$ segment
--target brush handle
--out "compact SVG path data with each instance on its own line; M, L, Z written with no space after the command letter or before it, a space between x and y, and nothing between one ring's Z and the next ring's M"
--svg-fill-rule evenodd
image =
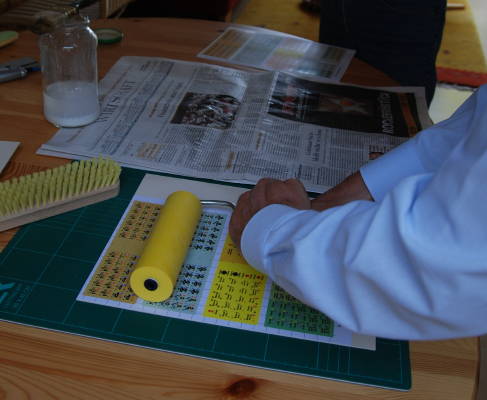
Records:
M105 187L66 199L51 203L46 204L45 206L33 208L11 215L4 217L0 217L0 232L9 229L23 225L56 215L89 205L117 196L119 192L119 182L117 184Z

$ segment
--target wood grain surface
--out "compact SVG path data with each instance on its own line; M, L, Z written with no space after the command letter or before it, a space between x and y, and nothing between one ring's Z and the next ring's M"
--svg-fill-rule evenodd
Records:
M0 322L0 399L179 399L183 400L228 399L283 400L287 399L326 400L408 399L441 400L472 400L475 394L478 365L478 338L456 340L411 343L413 385L410 391L402 392L298 375L203 359L83 337L5 322ZM163 19L118 19L95 21L94 27L116 27L126 34L119 44L99 46L99 64L100 78L122 55L160 56L192 61L203 61L195 56L229 24L199 20ZM0 84L0 140L17 140L22 144L0 179L66 163L65 159L36 155L35 150L55 133L56 128L45 120L42 112L41 77L38 71L24 79ZM345 82L378 86L394 85L393 81L380 72L355 59L344 77ZM29 32L20 32L20 40L0 50L0 63L16 58L29 56L39 59L36 36ZM6 244L13 234L13 230L0 234L0 246Z

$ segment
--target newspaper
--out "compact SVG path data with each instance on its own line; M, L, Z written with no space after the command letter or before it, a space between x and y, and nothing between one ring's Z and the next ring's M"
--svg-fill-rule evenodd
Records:
M83 158L104 155L131 167L195 177L252 184L262 177L273 177L278 179L299 178L309 191L322 192L335 185L372 158L391 149L430 124L423 90L418 88L372 88L326 82L282 72L252 72L206 64L147 57L122 57L101 82L102 111L95 123L79 128L62 128L37 153L71 158Z
M274 70L318 76L338 82L343 76L355 54L355 50L319 43L292 35L258 27L242 26L238 28L229 27L211 43L197 55L200 57L267 70Z

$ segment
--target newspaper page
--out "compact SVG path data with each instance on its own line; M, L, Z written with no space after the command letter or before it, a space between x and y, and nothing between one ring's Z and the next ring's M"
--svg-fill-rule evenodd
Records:
M320 193L334 186L369 160L393 148L430 124L423 91L418 88L371 88L312 80L285 72L251 72L205 64L146 57L122 57L101 82L102 112L95 122L84 127L60 129L53 138L41 147L38 153L73 158L105 156L131 167L195 177L252 184L262 177L271 177L279 179L299 178L308 190Z
M319 43L292 35L262 28L248 26L239 28L229 27L215 40L198 54L199 57L262 69L304 74L326 78L335 81L340 81L348 67L355 53L354 50Z

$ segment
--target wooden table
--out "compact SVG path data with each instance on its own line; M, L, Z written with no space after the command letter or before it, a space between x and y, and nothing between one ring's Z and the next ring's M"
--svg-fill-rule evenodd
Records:
M478 338L444 341L411 343L413 386L410 392L401 392L254 368L142 348L2 322L0 326L0 398L13 399L177 399L252 399L279 400L290 399L323 400L393 399L462 400L471 399L475 396L478 365ZM95 21L94 27L116 27L125 33L124 39L120 44L101 46L99 50L100 77L102 77L121 55L158 56L201 62L195 55L221 32L229 24L199 20L161 19L120 19ZM66 163L65 159L35 155L36 149L53 135L57 130L42 117L41 74L36 72L21 80L0 84L0 140L18 140L22 144L7 169L0 177L4 178ZM354 60L344 78L346 82L371 85L394 85L393 81L383 74L358 60ZM0 50L0 63L16 58L30 56L39 59L36 36L28 32L21 32L19 41ZM0 245L5 245L14 232L0 234Z

